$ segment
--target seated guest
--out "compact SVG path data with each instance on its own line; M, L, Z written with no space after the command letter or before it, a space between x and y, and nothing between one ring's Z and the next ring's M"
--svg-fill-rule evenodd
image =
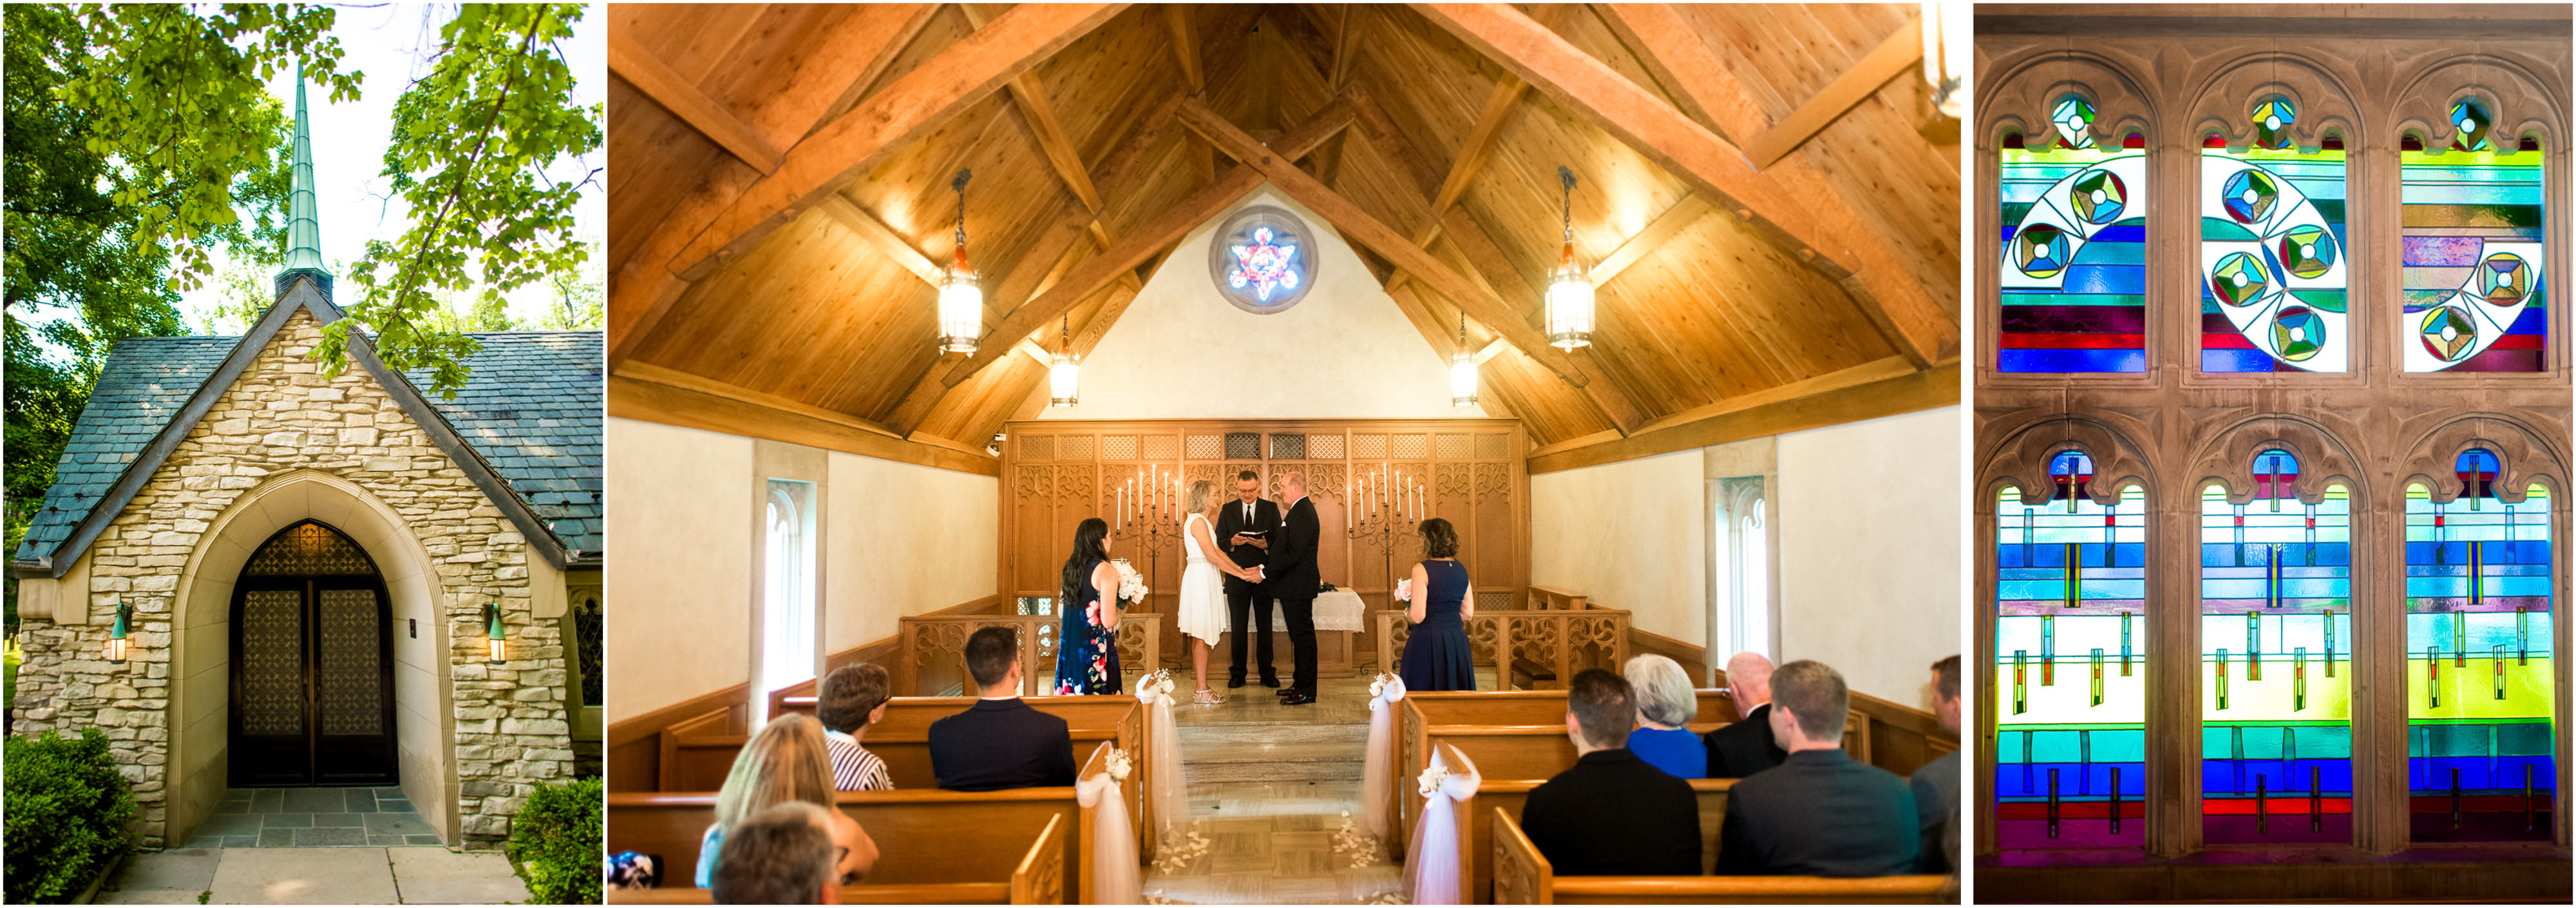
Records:
M713 882L713 901L720 904L838 904L839 887L834 868L836 848L828 831L833 824L828 811L810 803L793 801L774 805L739 824L723 844L721 868Z
M1684 727L1697 713L1697 695L1689 677L1679 664L1665 656L1649 654L1632 658L1623 666L1623 674L1636 696L1638 728L1629 735L1627 748L1649 764L1681 779L1704 778L1709 760L1702 738Z
M1728 689L1740 720L1707 733L1703 738L1707 761L1706 778L1742 778L1779 765L1787 754L1775 740L1771 725L1767 720L1770 710L1773 663L1760 653L1744 652L1731 657L1726 666Z
M1961 775L1959 753L1955 749L1921 766L1910 780L1922 824L1922 874L1950 874L1958 872L1958 796ZM1955 654L1932 664L1936 714L1941 727L1956 739L1961 718L1960 684L1961 658Z
M1074 785L1076 769L1066 720L1034 709L1018 697L1023 673L1014 629L988 626L973 633L965 647L965 660L981 694L979 702L964 712L936 720L927 731L934 774L941 789L961 791L989 791L1018 788Z
M1567 687L1567 731L1579 755L1575 765L1530 791L1520 820L1525 833L1550 863L1556 876L1639 875L1699 875L1701 843L1695 795L1688 784L1650 765L1625 747L1638 710L1628 682L1606 671L1589 668L1575 675Z
M883 761L860 744L866 728L881 720L889 699L889 672L874 663L862 662L835 669L820 683L816 716L823 724L836 790L889 790L894 787Z
M781 803L806 802L825 810L832 821L832 836L841 853L836 865L844 878L854 879L870 870L878 854L875 844L855 822L831 806L835 797L822 726L812 717L791 713L770 721L740 750L716 799L715 821L703 835L694 881L700 888L710 888L721 863L722 845L730 831L753 815Z
M1743 778L1733 786L1727 804L1717 874L1864 877L1912 873L1916 867L1921 838L1914 798L1904 780L1884 770L1855 761L1840 749L1848 711L1848 691L1840 674L1820 663L1803 659L1780 667L1771 679L1774 708L1766 717L1789 755L1779 766Z

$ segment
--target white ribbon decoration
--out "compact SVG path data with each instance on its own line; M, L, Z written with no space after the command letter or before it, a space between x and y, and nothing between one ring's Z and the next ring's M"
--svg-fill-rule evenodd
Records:
M1139 904L1143 902L1140 865L1136 845L1121 788L1117 780L1104 771L1076 784L1079 806L1088 809L1096 808L1095 839L1090 843L1093 904Z
M1146 729L1149 780L1145 794L1154 820L1156 843L1176 842L1186 838L1188 805L1182 758L1178 745L1172 695L1166 692L1161 684L1141 684L1137 697L1148 707Z
M1462 833L1454 804L1478 793L1481 780L1472 762L1461 753L1457 757L1459 768L1451 768L1436 790L1425 799L1407 855L1404 874L1411 905L1449 905L1464 904L1459 842ZM1437 748L1429 759L1432 767L1445 767L1446 760Z
M1371 713L1364 763L1363 789L1356 827L1361 834L1384 839L1391 833L1394 789L1391 747L1396 703L1404 698L1406 690L1400 677L1389 674L1379 695L1369 702Z

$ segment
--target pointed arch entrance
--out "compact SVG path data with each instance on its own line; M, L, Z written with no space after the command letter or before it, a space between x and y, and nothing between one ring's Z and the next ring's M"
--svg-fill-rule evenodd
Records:
M337 528L307 518L276 532L258 547L244 565L234 587L231 615L230 743L229 781L232 786L392 785L398 781L390 601L383 574L366 550Z

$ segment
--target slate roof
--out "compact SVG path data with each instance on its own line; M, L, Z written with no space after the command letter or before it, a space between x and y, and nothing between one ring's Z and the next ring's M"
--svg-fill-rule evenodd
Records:
M597 332L505 332L470 334L483 348L465 361L473 376L452 402L430 395L427 371L405 374L426 400L544 522L563 548L595 563L602 548L603 336ZM54 553L140 454L232 352L240 337L127 338L116 343L57 467L57 478L12 560L25 563Z

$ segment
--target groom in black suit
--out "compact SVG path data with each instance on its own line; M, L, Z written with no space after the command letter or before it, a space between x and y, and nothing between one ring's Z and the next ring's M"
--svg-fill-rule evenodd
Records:
M1268 551L1269 563L1263 568L1264 584L1280 607L1294 655L1294 673L1291 686L1281 691L1282 705L1301 705L1315 702L1318 659L1312 607L1321 581L1316 559L1321 530L1314 504L1307 497L1303 472L1291 470L1282 479L1287 508L1277 538Z
M1262 485L1260 474L1246 469L1237 475L1238 501L1222 507L1214 532L1227 557L1236 565L1248 570L1263 565L1280 521L1278 504L1260 496ZM1271 628L1272 599L1263 584L1229 576L1224 579L1230 622L1232 660L1228 688L1244 687L1247 674L1247 639L1255 639L1261 684L1275 689L1281 685L1274 667Z

